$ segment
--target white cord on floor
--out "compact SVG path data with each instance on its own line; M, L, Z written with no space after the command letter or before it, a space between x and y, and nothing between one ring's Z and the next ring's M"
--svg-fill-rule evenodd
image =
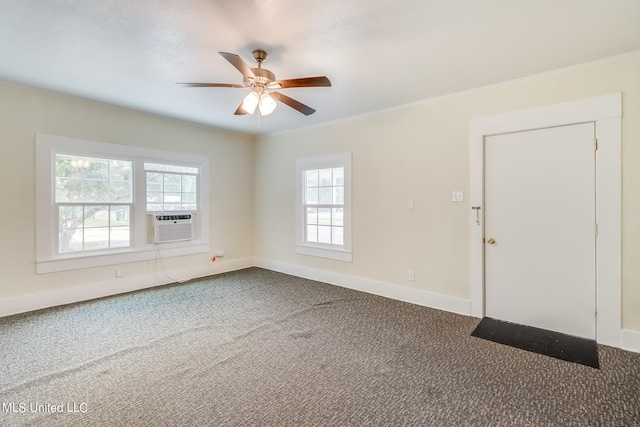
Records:
M159 260L164 274L168 279L181 284L185 283L193 279L194 278L189 278L181 280L173 278L168 274L165 266L163 260L159 244L156 244L156 252L157 254L156 259Z

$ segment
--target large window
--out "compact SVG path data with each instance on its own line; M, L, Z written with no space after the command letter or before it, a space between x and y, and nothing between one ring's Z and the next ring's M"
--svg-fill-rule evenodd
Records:
M129 247L131 242L130 228L130 215L133 203L132 184L133 165L131 161L55 153L55 211L58 221L58 253L66 253L114 248Z
M37 272L41 273L150 259L155 258L155 247L150 236L153 229L151 213L174 211L188 211L193 219L193 239L179 242L162 243L164 253L168 256L208 252L208 161L206 157L127 146L38 134L36 138L36 202Z
M297 252L303 254L342 260L351 261L350 209L351 179L351 153L337 155L298 159L297 166L298 195L297 200Z

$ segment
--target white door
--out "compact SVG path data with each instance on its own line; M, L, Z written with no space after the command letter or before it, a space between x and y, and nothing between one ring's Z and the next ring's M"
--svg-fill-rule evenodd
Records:
M594 123L582 124L485 137L485 313L488 317L560 332L586 338L595 339L595 244L595 176Z

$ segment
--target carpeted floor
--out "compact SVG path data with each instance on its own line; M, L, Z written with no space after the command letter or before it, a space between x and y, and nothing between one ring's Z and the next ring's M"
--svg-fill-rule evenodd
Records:
M547 357L470 336L479 320L255 268L195 281L0 319L0 426L28 425L59 426L117 425L122 426L170 425L350 426L373 425L498 426L640 426L640 355L599 345L600 370Z

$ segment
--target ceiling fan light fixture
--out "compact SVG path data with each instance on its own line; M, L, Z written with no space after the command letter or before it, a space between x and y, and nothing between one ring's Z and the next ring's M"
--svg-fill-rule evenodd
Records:
M326 76L307 77L281 80L276 80L274 73L262 67L262 62L267 58L267 52L257 48L253 53L254 58L258 64L258 68L250 68L238 55L226 52L219 52L219 54L238 70L243 75L243 84L219 83L176 83L190 87L248 88L252 91L244 98L241 104L233 114L237 116L253 114L259 106L261 116L271 115L277 106L276 100L290 107L307 116L313 114L316 110L279 92L280 89L311 87L330 87L331 83ZM275 95L269 95L271 91Z
M259 108L261 115L265 116L271 114L275 109L277 105L275 101L272 96L265 92L260 97Z
M252 91L245 97L243 102L242 105L242 109L249 114L253 114L260 101L260 97L256 92Z

